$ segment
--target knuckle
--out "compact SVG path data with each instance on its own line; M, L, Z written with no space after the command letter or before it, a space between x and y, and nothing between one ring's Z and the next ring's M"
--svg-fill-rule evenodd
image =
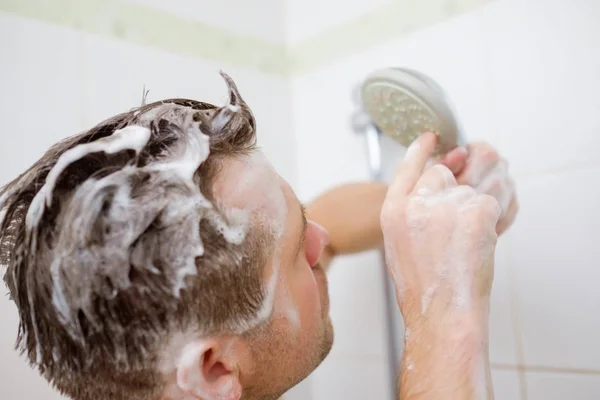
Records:
M469 151L474 152L480 153L481 155L492 156L499 158L498 152L497 151L492 145L487 142L477 142L470 144L468 147Z
M437 175L437 177L443 181L447 187L456 186L456 179L454 175L450 169L445 165L441 164L437 164L431 167L432 171Z
M498 162L500 161L500 157L498 153L495 149L490 146L486 147L487 148L482 149L482 157L487 161L491 163L492 162Z
M465 210L466 217L470 223L477 225L480 222L490 220L492 217L497 219L501 212L499 203L494 197L487 194L477 194L467 202L468 206Z
M456 192L461 194L466 198L470 198L476 196L477 194L476 190L471 186L469 185L459 185L455 190Z
M501 214L502 210L500 204L496 198L488 194L481 194L479 196L482 207L481 208L482 217L493 218L497 219Z
M472 198L476 196L476 192L474 188L470 186L466 185L460 185L453 188L448 191L448 196L453 200L454 200L457 205L462 205L469 202Z

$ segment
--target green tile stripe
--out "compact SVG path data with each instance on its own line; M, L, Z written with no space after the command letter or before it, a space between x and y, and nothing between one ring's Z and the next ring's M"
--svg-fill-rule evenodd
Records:
M178 54L221 62L231 65L246 67L268 73L284 74L286 70L285 47L246 36L237 35L203 23L184 19L156 9L113 0L0 0L0 11L10 12L22 16L73 28L100 35L117 38L137 44L164 50Z
M306 72L327 64L353 55L359 52L367 50L385 41L431 25L456 14L470 10L489 0L392 0L391 3L378 9L364 14L355 20L327 30L316 37L299 44L291 49L289 54L288 65L292 73L296 74Z
M491 0L394 0L390 3L348 22L326 30L315 37L288 48L262 40L237 34L200 22L184 19L160 10L116 0L0 0L0 11L16 14L25 17L44 21L167 51L174 53L252 69L262 72L280 75L301 74L368 49L382 42L430 25L456 14L469 10Z

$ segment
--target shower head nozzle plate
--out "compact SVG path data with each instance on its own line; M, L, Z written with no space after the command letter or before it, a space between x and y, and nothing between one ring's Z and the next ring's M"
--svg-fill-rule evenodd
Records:
M365 80L361 88L361 95L363 106L377 127L384 133L403 145L407 147L420 135L426 132L434 132L439 138L439 142L434 155L444 154L456 146L459 140L460 132L454 115L441 87L430 78L416 71L402 68L388 68L371 73Z

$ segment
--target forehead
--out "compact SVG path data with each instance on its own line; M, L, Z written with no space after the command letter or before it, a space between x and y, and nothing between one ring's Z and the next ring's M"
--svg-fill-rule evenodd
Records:
M250 213L257 213L274 225L276 231L282 235L285 232L289 215L288 211L298 207L299 202L294 192L289 185L277 172L262 152L255 150L251 154L228 159L223 162L223 167L216 178L213 187L214 197L222 207L233 209L244 210Z

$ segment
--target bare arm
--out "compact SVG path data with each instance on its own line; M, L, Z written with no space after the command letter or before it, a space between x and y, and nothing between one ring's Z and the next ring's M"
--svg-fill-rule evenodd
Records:
M496 226L502 211L499 201L486 194L479 194L471 187L458 185L450 169L441 165L426 168L426 163L436 146L436 136L431 134L422 136L411 145L390 186L382 207L381 220L385 246L387 266L396 287L398 304L407 329L400 377L401 385L399 400L474 400L493 399L488 352L489 300L493 278L494 254L497 237Z
M473 296L476 300L469 309L456 310L456 294L448 296L448 292L456 291L456 279L453 287L447 287L448 281L421 288L421 293L433 298L428 313L423 309L422 298L417 296L411 306L406 297L398 299L407 329L400 376L402 400L456 399L463 400L494 399L489 363L488 331L490 276L479 272L470 281L480 281ZM384 242L380 217L389 187L380 183L346 184L326 192L307 207L307 216L323 226L329 231L331 241L320 260L325 269L335 255L359 252L381 246ZM453 185L464 185L474 188L476 192L493 196L501 207L501 218L497 220L496 233L501 234L511 225L518 210L518 204L512 181L495 150L484 144L470 145L468 153L457 149L441 161L456 176ZM431 277L421 271L398 271L399 265L387 265L393 274L408 273L408 281L417 279L413 283L422 283ZM493 250L486 261L465 260L472 271L493 271ZM411 195L407 192L390 196L388 203L400 207ZM489 209L489 199L479 198L479 210ZM483 219L479 217L469 223L470 227L481 226ZM481 238L463 237L470 244L480 243ZM392 246L397 249L410 242L406 238ZM388 226L388 236L393 237L398 227ZM445 251L451 248L452 243L445 243L439 248ZM440 224L433 224L432 234L439 231ZM405 267L419 260L405 259ZM436 181L430 172L425 181ZM448 177L438 176L437 179L448 183ZM435 296L442 299L436 310ZM459 229L452 237L463 234L465 230ZM435 249L429 244L424 249L428 252ZM482 250L472 248L471 256ZM404 181L407 176L399 176L397 181ZM399 292L407 288L397 284ZM417 178L413 177L411 182L414 187ZM429 262L430 268L436 262ZM400 215L403 210L396 208ZM441 190L453 190L447 187ZM397 256L402 257L402 251Z
M482 322L476 314L466 313L460 318L450 318L446 315L433 316L428 320L415 321L406 325L405 347L401 364L399 400L490 400L494 399L489 363L486 322Z
M400 387L402 400L493 399L488 358L486 320L481 318L486 314L477 312L467 313L452 323L447 318L444 324L440 323L446 316L443 309L426 317L406 318L407 334L404 339L406 344L401 365ZM330 244L321 258L321 263L325 269L335 255L359 252L382 246L383 238L380 221L381 210L387 191L387 185L379 183L358 183L344 185L331 189L307 206L307 217L325 227L330 233ZM404 304L407 317L412 314ZM488 398L479 394L488 393Z
M339 186L328 191L316 199L307 206L307 218L311 219L326 228L330 235L330 242L321 258L321 265L326 269L334 256L343 254L356 253L381 246L383 242L380 220L381 207L387 192L387 185L380 183L358 183Z

